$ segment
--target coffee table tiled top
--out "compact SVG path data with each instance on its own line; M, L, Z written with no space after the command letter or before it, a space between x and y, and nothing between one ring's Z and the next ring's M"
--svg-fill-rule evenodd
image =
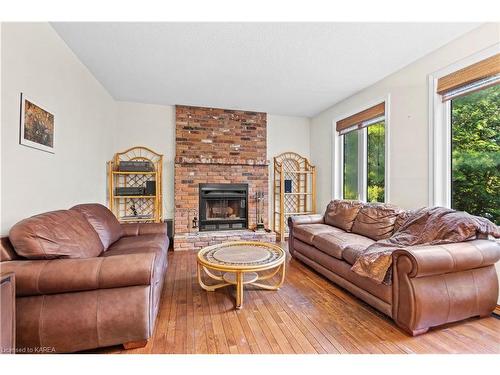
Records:
M236 299L236 307L241 309L243 298L243 285L250 284L268 290L277 290L283 284L285 273L285 260L286 256L284 250L274 244L255 242L230 242L211 246L201 249L198 254L198 280L201 287L208 291L213 291L219 288L230 285L235 285L237 294ZM271 279L281 271L281 276L279 282L273 285L263 284L257 281L267 280ZM219 281L219 284L207 284L203 281L202 272L211 280ZM270 274L263 275L258 272L268 270L272 270ZM220 274L213 272L218 270Z
M277 246L258 242L230 242L224 244L216 245L205 248L200 251L198 255L200 262L211 267L217 267L235 269L246 269L255 268L259 269L263 267L270 268L280 263L285 256L285 252Z

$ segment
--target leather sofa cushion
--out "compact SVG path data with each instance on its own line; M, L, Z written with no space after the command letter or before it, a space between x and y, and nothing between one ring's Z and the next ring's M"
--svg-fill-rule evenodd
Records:
M141 249L148 249L146 248L154 249L158 251L167 251L169 243L168 237L164 234L144 234L146 235L131 236L123 237L111 245L107 252L103 256L114 255L128 254L133 253L140 252Z
M77 211L73 210L61 210L41 214L23 220L14 225L9 232L9 238L16 252L25 258L32 259L75 258L88 258L100 256L103 250L103 246L96 232L86 219L84 215Z
M109 257L149 253L155 254L154 269L154 275L152 283L155 304L158 304L160 297L161 287L161 283L164 277L164 273L168 263L167 259L169 240L166 234L148 234L128 237L124 237L111 246L109 250L104 253L103 257Z
M353 266L359 256L366 250L367 246L365 246L359 243L353 243L346 246L342 254L342 258L348 263Z
M314 237L319 234L326 233L343 232L341 229L333 227L329 225L323 224L304 224L302 225L298 225L293 227L293 235L298 239L309 244L313 244Z
M343 251L349 246L357 246L361 249L365 249L375 242L367 237L351 233L343 232L338 232L336 233L322 233L314 237L313 245L318 249L325 253L338 259L343 259Z
M392 286L381 284L377 284L370 279L356 274L355 272L351 271L351 265L346 262L327 255L323 252L309 245L302 243L298 243L296 250L296 252L314 263L308 263L312 268L328 277L318 266L339 276L340 279L344 279L387 303L391 303L392 297ZM337 280L333 280L340 286L345 287L352 292L352 290L343 283Z
M120 224L122 231L122 236L134 236L148 234L163 234L167 235L167 223L122 223Z
M361 209L357 215L351 230L353 232L370 238L377 241L391 237L393 233L395 223L401 210L395 206L380 204L368 204L361 208Z
M332 200L328 205L325 213L324 218L325 223L342 229L348 232L350 232L360 209L363 207L363 203L359 201L343 200Z
M8 237L6 236L0 238L0 262L8 261L13 260L22 259L15 251Z
M155 258L155 254L140 253L110 257L102 257L83 259L26 260L6 262L1 267L16 273L16 296L29 296L83 291L112 288L118 288L139 285L149 285L152 281Z
M72 207L71 209L82 213L97 233L103 245L105 252L111 244L119 239L122 235L122 228L119 222L112 212L106 207L100 204L82 204Z

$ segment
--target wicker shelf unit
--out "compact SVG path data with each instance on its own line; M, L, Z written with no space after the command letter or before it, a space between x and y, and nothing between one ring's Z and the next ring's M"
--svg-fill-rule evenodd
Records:
M112 211L120 222L162 222L162 172L163 156L146 147L138 146L115 154L112 160L108 162L108 168L109 206ZM145 187L147 181L155 181L155 193L150 195L116 195L116 188L121 187ZM151 162L153 166L153 170L149 171L121 171L119 168L121 161L146 161Z
M311 165L308 159L294 152L286 152L274 157L274 211L273 215L274 229L282 242L288 235L288 230L287 221L290 216L311 214L316 212L316 173L315 166Z

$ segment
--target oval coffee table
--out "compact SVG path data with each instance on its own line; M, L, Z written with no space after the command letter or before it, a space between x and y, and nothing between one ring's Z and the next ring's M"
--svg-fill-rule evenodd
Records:
M209 246L202 249L198 252L197 261L197 270L198 282L203 289L209 291L214 291L219 288L231 285L236 285L236 308L241 309L243 301L243 285L253 285L268 290L278 290L284 282L285 274L285 254L284 250L277 246L269 243L236 241L238 242L230 242ZM261 284L259 281L270 279L279 273L281 272L280 280L274 285ZM202 270L211 279L220 282L212 285L205 284L202 277ZM261 276L259 272L272 269L272 272ZM219 276L212 271L218 271Z

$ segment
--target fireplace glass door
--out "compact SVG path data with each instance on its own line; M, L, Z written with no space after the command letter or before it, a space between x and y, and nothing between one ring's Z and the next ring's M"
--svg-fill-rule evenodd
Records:
M248 209L247 204L248 189L246 184L200 184L200 231L242 229L247 228Z
M246 203L244 199L217 199L213 200L209 199L211 200L206 200L206 217L207 221L216 220L236 220L245 219Z

